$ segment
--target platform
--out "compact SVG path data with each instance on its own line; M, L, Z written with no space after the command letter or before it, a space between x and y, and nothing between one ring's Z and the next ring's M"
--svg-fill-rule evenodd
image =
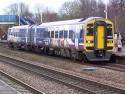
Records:
M123 49L119 52L118 51L114 51L114 54L117 56L121 57L125 57L125 46L121 48Z
M10 86L4 82L5 81L0 80L0 94L22 94L20 93Z

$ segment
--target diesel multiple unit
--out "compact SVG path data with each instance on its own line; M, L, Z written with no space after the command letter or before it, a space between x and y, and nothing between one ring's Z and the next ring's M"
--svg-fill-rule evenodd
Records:
M15 26L11 28L8 29L8 40L9 46L14 48L31 50L35 50L50 54L59 55L72 58L73 59L78 59L86 61L109 61L112 55L113 50L114 46L114 28L113 23L109 20L99 17L92 17L84 19L79 19L63 21L52 22L44 23L38 26L27 26L29 25L23 26Z

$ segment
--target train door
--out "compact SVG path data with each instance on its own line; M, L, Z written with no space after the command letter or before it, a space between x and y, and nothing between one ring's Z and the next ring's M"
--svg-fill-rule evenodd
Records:
M105 29L104 31L104 26L97 26L97 49L104 49L104 33Z
M93 33L95 33L94 37L95 35L94 41L95 39L95 46L96 50L98 50L105 49L107 45L106 46L107 38L105 30L106 32L106 23L103 21L96 21L95 24L95 32Z
M78 43L79 45L78 39L80 28L80 26L78 25L74 26L76 27L75 30L76 28L75 33L75 46L77 50L78 48Z
M29 45L31 41L31 36L30 38L31 34L31 30L32 30L30 26L27 31L28 31L27 34L27 44Z
M30 34L31 32L31 45L34 44L34 40L35 28L32 28Z

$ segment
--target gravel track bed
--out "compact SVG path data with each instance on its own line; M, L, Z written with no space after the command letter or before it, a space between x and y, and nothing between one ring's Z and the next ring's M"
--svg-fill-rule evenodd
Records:
M6 83L13 88L22 94L34 94L32 93L28 90L27 90L23 87L18 84L7 78L1 74L0 75L0 80L4 81Z
M52 56L48 57L32 53L31 55L31 53L23 52L19 51L19 53L17 50L13 50L0 47L0 52L3 53L13 56L15 56L25 59L33 61L34 63L40 66L42 65L40 64L44 64L59 68L62 68L63 69L72 71L81 73L82 76L82 74L85 75L96 77L109 81L115 82L120 84L124 84L125 86L125 73L123 72L113 71L113 70L97 67L93 67L97 69L93 71L87 71L83 69L85 68L89 68L94 66L88 66L84 64L80 64L72 61L71 60L67 60L61 61L60 59L51 57Z
M36 75L27 71L24 72L24 70L18 68L11 65L0 62L0 69L5 72L19 79L32 86L43 92L45 92L47 94L84 94L84 93L74 89L68 87L59 83L54 82L56 81L51 81L46 78L42 77L38 75Z

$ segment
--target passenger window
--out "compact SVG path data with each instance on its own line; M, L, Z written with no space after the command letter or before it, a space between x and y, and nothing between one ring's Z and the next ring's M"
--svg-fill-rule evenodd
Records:
M43 38L44 38L48 37L48 33L46 28L37 28L36 37Z
M59 38L63 38L63 31L60 31L59 34Z
M89 27L88 29L87 27L87 36L93 36L94 35L94 31L93 28Z
M54 38L54 31L51 31L51 38Z
M80 31L80 38L83 38L84 32L84 30L82 28Z
M20 30L19 35L20 37L24 37L26 32L26 29L20 29L19 32Z
M58 38L58 31L55 31L55 38Z
M69 38L73 38L74 37L74 33L73 30L69 30Z
M50 38L50 31L48 31L48 38Z
M64 32L64 38L67 38L68 36L68 31L66 29Z
M46 31L42 32L44 33L43 36L45 38L49 37L48 36L48 32Z

